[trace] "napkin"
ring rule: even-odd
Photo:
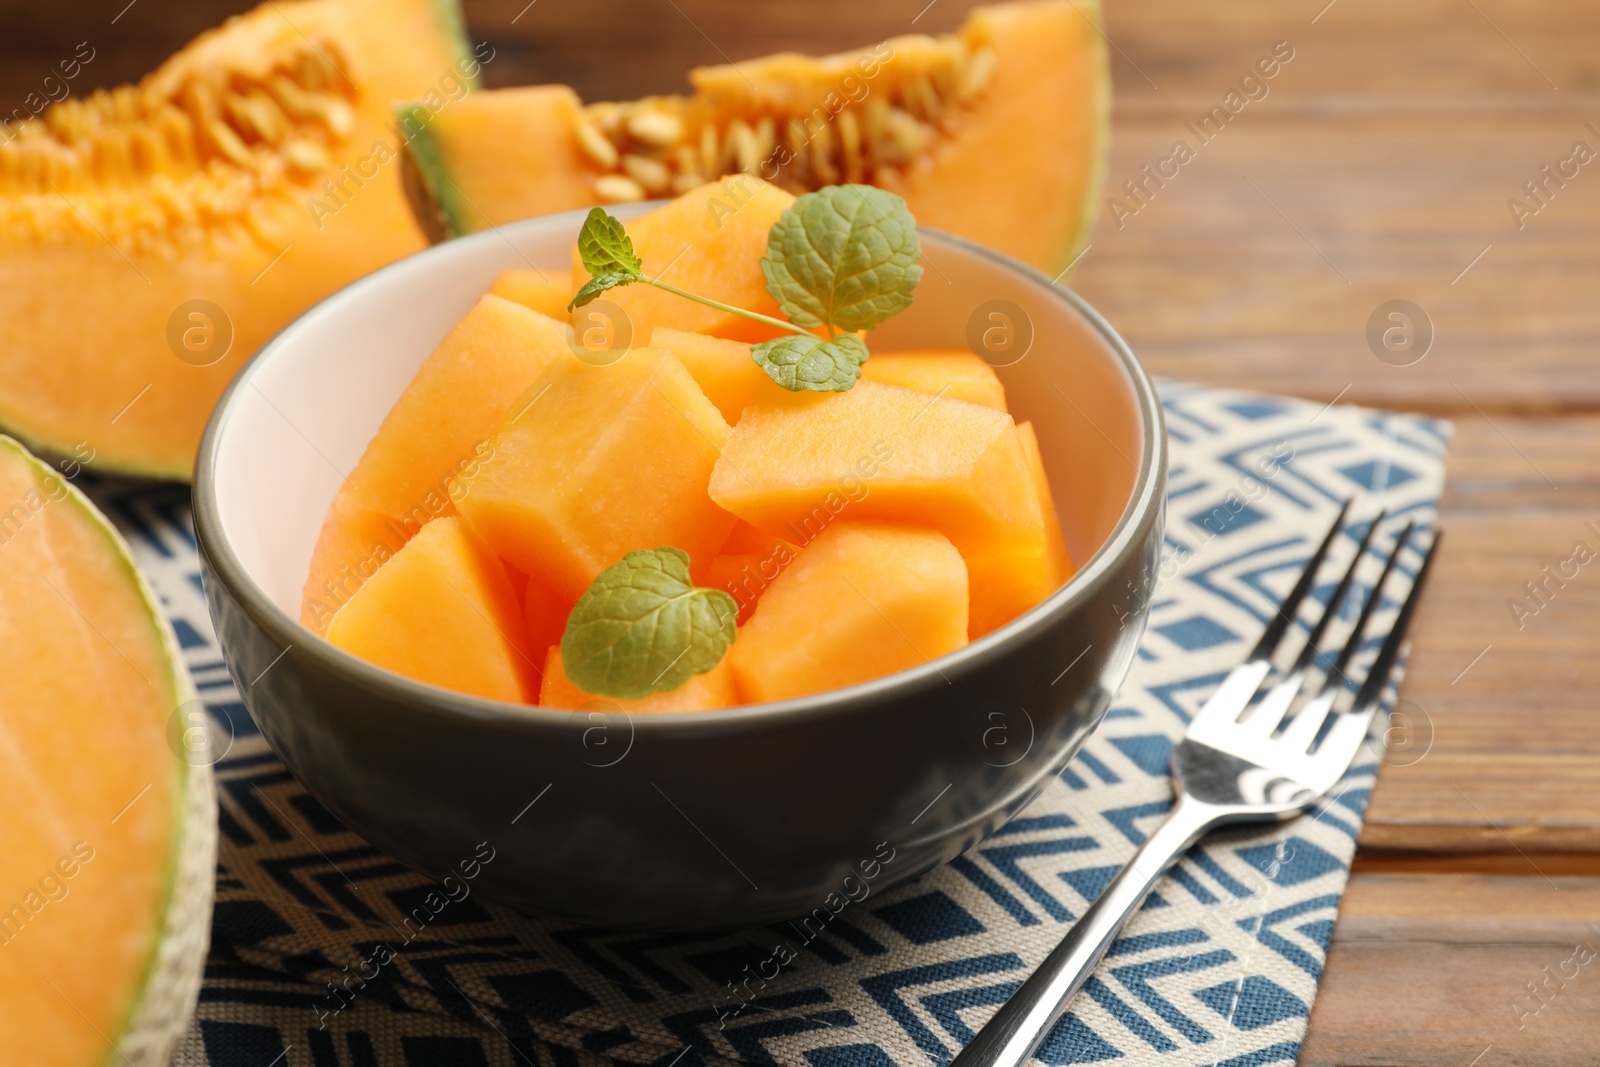
[[[204,607],[186,489],[106,480],[87,487],[124,533],[169,613],[217,737],[220,847],[211,951],[197,1013],[173,1061],[181,1067],[323,1067],[634,1064],[674,1067],[727,1063],[878,1067],[946,1064],[1049,951],[1172,806],[1167,758],[1194,712],[1253,643],[1346,497],[1363,519],[1378,511],[1431,524],[1441,489],[1450,424],[1423,417],[1161,381],[1171,449],[1165,542],[1146,635],[1126,684],[1085,746],[1027,810],[952,864],[910,885],[855,901],[811,941],[784,924],[736,932],[660,934],[583,928],[517,915],[459,887],[448,895],[346,829],[296,782],[259,736],[224,665]],[[1382,749],[1382,719],[1347,776],[1306,815],[1283,824],[1209,835],[1160,883],[1037,1054],[1045,1064],[1263,1065],[1296,1059]],[[752,977],[780,943],[794,958],[775,978]],[[400,923],[420,906],[433,915],[423,928]]]

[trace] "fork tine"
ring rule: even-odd
[[[1301,603],[1311,588],[1316,574],[1341,528],[1354,498],[1347,498],[1318,548],[1307,563],[1295,586],[1279,605],[1275,614],[1250,655],[1249,660],[1269,660],[1296,617]]]
[[[1374,533],[1387,512],[1381,511],[1370,522],[1347,569],[1343,574],[1308,636],[1305,644],[1286,676],[1276,683],[1259,704],[1244,721],[1244,725],[1256,732],[1269,735],[1279,728],[1304,686],[1319,645],[1332,619],[1337,615],[1353,581],[1356,572],[1364,558]]]
[[[1365,601],[1346,641],[1324,678],[1317,694],[1297,715],[1280,740],[1295,751],[1307,751],[1321,730],[1323,724],[1337,697],[1337,683],[1346,680],[1344,669],[1363,643],[1366,628],[1376,604],[1381,600],[1384,588],[1414,529],[1414,523],[1409,521],[1398,537],[1385,562],[1382,570]]]
[[[1349,711],[1340,714],[1315,754],[1319,758],[1342,761],[1340,766],[1347,767],[1366,735],[1394,669],[1440,542],[1441,533],[1436,532],[1427,550],[1405,601]]]

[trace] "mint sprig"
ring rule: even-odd
[[[585,692],[618,699],[635,699],[678,688],[694,675],[714,669],[736,636],[738,605],[726,591],[693,586],[687,553],[673,546],[653,549],[632,551],[600,574],[574,605],[561,641],[562,665],[569,679]]]
[[[752,357],[775,383],[789,390],[844,391],[853,385],[870,353],[853,331],[870,329],[907,307],[921,277],[920,244],[913,217],[900,197],[871,186],[842,184],[802,195],[784,212],[769,232],[767,255],[761,260],[767,290],[790,320],[785,321],[686,291],[644,274],[641,262],[621,222],[598,207],[589,212],[579,237],[580,258],[591,275],[568,306],[569,311],[586,304],[611,288],[638,283],[648,284],[702,304],[772,326],[792,335],[762,342],[752,347]],[[826,326],[827,339],[810,332]]]

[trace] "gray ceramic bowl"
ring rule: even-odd
[[[202,444],[195,480],[196,520],[209,607],[239,691],[272,747],[316,799],[372,843],[428,876],[445,877],[486,841],[496,852],[474,883],[482,895],[530,913],[613,927],[699,928],[787,920],[857,892],[869,874],[874,892],[913,879],[963,853],[1024,808],[1062,767],[1103,714],[1129,668],[1142,630],[1162,532],[1166,445],[1158,397],[1129,349],[1097,313],[1041,274],[958,238],[925,231],[926,271],[913,308],[883,326],[869,342],[878,349],[959,345],[996,325],[1032,334],[1025,354],[999,369],[1016,418],[1034,421],[1078,573],[1048,600],[996,632],[932,663],[862,685],[794,701],[693,714],[625,717],[503,704],[435,689],[373,667],[328,644],[295,621],[313,544],[334,492],[420,363],[505,268],[567,268],[582,212],[528,221],[437,246],[360,280],[307,312],[262,349],[222,398]]]

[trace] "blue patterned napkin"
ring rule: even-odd
[[[216,731],[232,739],[218,770],[221,844],[211,955],[197,1016],[174,1061],[184,1067],[455,1067],[507,1065],[778,1063],[819,1067],[917,1067],[947,1063],[1056,942],[1171,805],[1167,757],[1194,711],[1255,638],[1345,497],[1428,524],[1441,490],[1449,424],[1425,418],[1162,382],[1172,454],[1165,558],[1139,660],[1105,721],[1054,783],[1027,811],[955,863],[911,885],[855,904],[808,944],[783,925],[734,933],[661,935],[576,928],[525,918],[471,896],[442,903],[436,888],[349,832],[303,791],[258,735],[220,658],[203,604],[185,489],[103,482],[90,490],[123,530],[169,611]],[[1380,752],[1372,741],[1342,783],[1308,815],[1279,827],[1208,836],[1157,889],[1039,1053],[1042,1062],[1246,1066],[1293,1061],[1302,1039]],[[795,946],[796,959],[774,979],[732,991],[780,942]],[[420,907],[433,917],[409,942],[399,924]]]

